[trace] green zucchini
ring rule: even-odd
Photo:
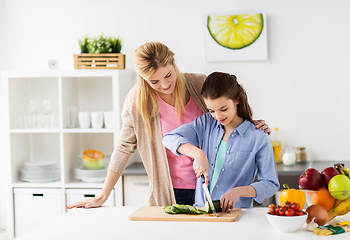
[[[202,214],[207,213],[206,210],[204,210],[194,207],[190,205],[174,204],[172,205],[166,206],[164,207],[164,211],[169,214]]]
[[[217,212],[222,212],[222,210],[220,206],[220,200],[213,200],[213,204],[216,211]],[[212,210],[208,201],[206,201],[205,204],[205,209],[206,213],[212,213]]]

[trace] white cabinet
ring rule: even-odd
[[[66,204],[69,205],[78,201],[80,201],[92,198],[98,195],[100,191],[100,189],[66,189]],[[115,206],[115,197],[114,190],[112,190],[111,194],[103,205],[104,206]]]
[[[127,206],[145,206],[149,205],[149,181],[147,175],[139,175],[141,176],[133,175],[125,175],[127,176],[123,176],[124,198],[124,205]]]
[[[126,70],[75,70],[71,71],[19,72],[2,72],[3,88],[1,94],[5,109],[4,117],[6,142],[4,146],[5,150],[3,157],[6,160],[4,164],[9,173],[11,185],[7,192],[11,198],[9,202],[14,203],[7,211],[9,232],[13,235],[17,229],[22,229],[24,223],[18,219],[21,214],[21,203],[17,201],[19,197],[17,190],[29,190],[28,197],[33,189],[56,190],[58,194],[49,198],[43,197],[44,202],[52,201],[48,209],[58,209],[61,214],[66,211],[66,203],[82,200],[86,197],[80,194],[87,189],[94,189],[94,194],[98,194],[103,185],[102,181],[97,183],[83,182],[75,178],[74,169],[79,166],[79,157],[85,149],[95,149],[104,152],[107,156],[111,155],[121,127],[121,112],[126,95],[133,84],[133,74]],[[52,162],[58,166],[59,177],[51,181],[29,182],[21,177],[22,168],[28,161],[35,162]],[[98,111],[114,113],[114,129],[109,129],[104,127],[99,129],[91,128],[83,129],[79,127],[77,115],[79,111]],[[114,206],[122,206],[123,200],[121,181],[118,181],[111,198],[106,204]],[[40,202],[36,196],[31,195],[32,202]],[[42,207],[34,207],[26,205],[33,209],[47,211]],[[51,216],[56,216],[48,211]],[[26,229],[31,228],[29,224]]]
[[[61,190],[52,188],[53,189],[23,188],[15,188],[14,190],[15,218],[15,232],[16,238],[31,231],[45,223],[53,219],[58,217],[62,214],[61,201]]]

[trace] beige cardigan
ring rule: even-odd
[[[175,198],[165,148],[162,143],[162,134],[159,113],[151,123],[152,133],[154,137],[151,139],[147,129],[139,112],[136,105],[136,85],[129,92],[126,98],[122,112],[122,127],[118,141],[112,154],[109,166],[109,170],[122,174],[130,158],[136,149],[138,149],[148,176],[150,184],[150,193],[149,204],[152,206],[161,206],[170,205],[175,203]],[[186,86],[190,94],[200,108],[205,112],[207,111],[204,103],[201,97],[200,92],[205,79],[205,75],[199,74],[185,74],[186,82]]]

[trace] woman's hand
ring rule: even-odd
[[[101,196],[97,196],[86,200],[80,201],[67,206],[66,208],[68,209],[77,208],[92,208],[101,207],[106,200]]]
[[[266,124],[264,120],[253,120],[254,125],[255,123],[255,128],[258,129],[260,129],[267,133],[269,135],[271,134],[271,130],[267,124]]]

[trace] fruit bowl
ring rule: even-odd
[[[308,206],[312,205],[313,204],[317,204],[321,205],[326,208],[327,211],[332,208],[336,200],[340,198],[345,200],[349,198],[350,196],[350,191],[333,191],[331,192],[327,190],[327,189],[323,187],[318,190],[311,190],[299,188],[305,193],[306,198],[306,202]]]
[[[306,222],[308,214],[303,215],[299,216],[282,216],[274,215],[267,213],[267,217],[268,221],[273,227],[282,232],[295,232],[299,230]]]

